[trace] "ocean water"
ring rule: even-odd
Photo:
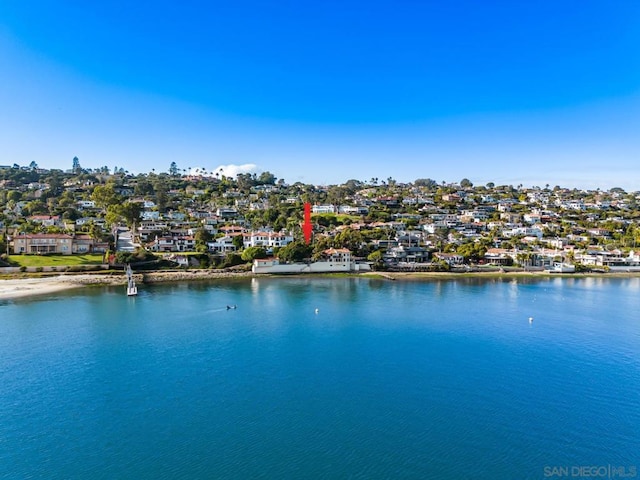
[[[0,478],[111,479],[287,478],[304,479],[464,479],[640,478],[640,279],[566,278],[507,280],[386,281],[374,279],[317,277],[248,279],[164,286],[141,286],[138,298],[127,298],[122,288],[90,289],[34,299],[0,303]]]

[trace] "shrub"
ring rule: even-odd
[[[226,268],[235,266],[244,263],[240,255],[234,253],[230,253],[225,256],[224,260],[221,265],[221,268]]]

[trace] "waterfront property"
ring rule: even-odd
[[[338,249],[332,248],[324,251],[321,260],[305,263],[301,262],[295,263],[281,263],[277,258],[255,259],[252,268],[252,272],[258,274],[293,274],[316,273],[351,272],[357,272],[370,271],[372,267],[367,263],[356,262],[352,259],[351,252],[347,249]]]

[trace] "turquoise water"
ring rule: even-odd
[[[475,280],[408,282],[345,278],[283,278],[141,288],[138,298],[126,298],[122,289],[92,289],[0,304],[0,478],[138,479],[255,478],[358,478],[510,479],[571,478],[553,474],[552,467],[605,466],[617,468],[640,468],[640,279],[547,279],[527,281]]]

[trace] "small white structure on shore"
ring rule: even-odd
[[[548,270],[551,273],[575,273],[576,269],[575,265],[566,263],[559,262],[555,262],[552,267]]]

